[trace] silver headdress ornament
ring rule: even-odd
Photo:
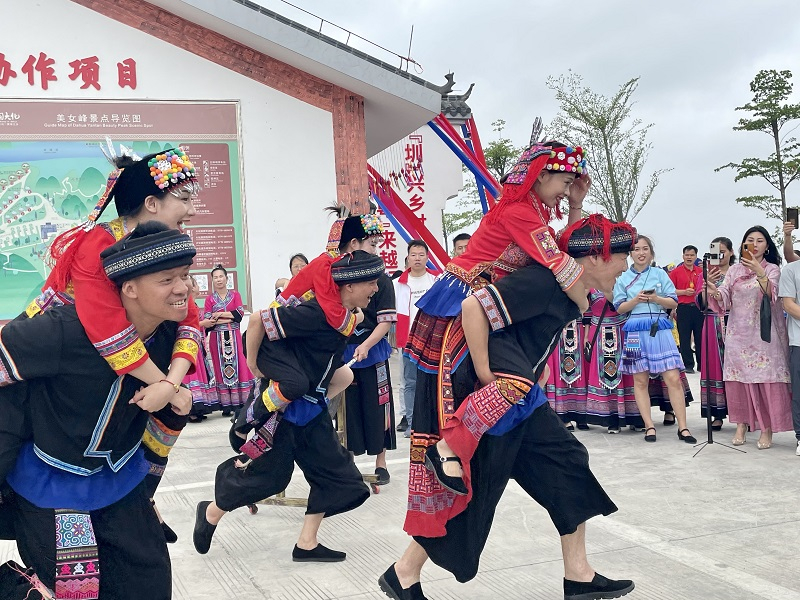
[[[541,136],[543,129],[543,122],[541,118],[537,116],[533,123],[529,146],[533,146],[538,143],[545,141],[543,137],[541,141],[537,140]]]

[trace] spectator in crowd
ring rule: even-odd
[[[721,286],[717,286],[710,281],[706,283],[710,306],[717,312],[730,310],[725,339],[725,357],[723,371],[730,421],[738,425],[732,443],[737,446],[746,443],[746,429],[762,431],[756,447],[763,450],[771,447],[773,433],[792,430],[787,327],[780,306],[776,304],[779,287],[781,258],[773,241],[763,226],[753,226],[744,234],[740,250],[741,262],[730,267]],[[771,313],[770,330],[760,327],[760,316],[767,307]]]
[[[794,248],[794,242],[792,236],[795,229],[795,225],[793,221],[786,221],[783,226],[784,241],[783,246],[783,254],[787,264],[800,260],[800,255]]]
[[[631,313],[623,328],[625,335],[621,371],[633,375],[635,399],[645,425],[645,442],[656,442],[656,432],[651,415],[650,397],[648,392],[650,375],[661,374],[668,389],[673,411],[678,424],[678,438],[687,443],[697,443],[686,426],[686,412],[684,391],[681,384],[680,372],[683,368],[683,363],[671,333],[672,325],[665,312],[677,306],[677,297],[674,285],[664,270],[651,265],[655,257],[653,245],[648,237],[639,234],[632,253],[633,265],[618,278],[614,288],[613,302],[618,313]]]
[[[696,296],[702,285],[702,268],[695,265],[699,249],[692,245],[688,245],[683,248],[683,263],[670,271],[669,277],[676,289],[678,303],[676,317],[680,343],[680,353],[687,373],[694,373],[695,355],[697,359],[698,369],[701,353],[701,345],[703,319],[702,314],[695,301]],[[692,339],[694,339],[694,356],[692,350]]]
[[[458,257],[466,251],[471,235],[464,233],[454,236],[453,243],[453,257]]]
[[[289,262],[291,277],[289,278],[280,278],[275,282],[276,295],[280,293],[286,286],[291,278],[296,276],[302,268],[308,265],[309,261],[305,255],[301,253],[297,253],[292,256]]]
[[[789,345],[789,364],[791,384],[792,404],[792,418],[795,435],[797,440],[796,455],[800,456],[800,262],[794,260],[783,268],[780,279],[779,288],[779,296],[782,300],[783,307],[788,316],[787,321]]]
[[[227,288],[228,280],[227,270],[221,265],[216,265],[211,273],[213,292],[206,297],[203,318],[200,323],[208,331],[208,347],[211,360],[215,389],[212,390],[218,398],[224,415],[230,414],[243,405],[254,381],[254,377],[248,367],[244,357],[240,324],[244,313],[243,302],[237,290]]]
[[[206,366],[206,357],[205,344],[203,344],[198,353],[195,371],[184,378],[183,383],[192,394],[192,408],[188,418],[188,422],[197,423],[206,419],[208,414],[219,408],[219,402],[215,393],[215,386],[210,386]],[[194,277],[190,275],[187,281],[189,289],[189,302],[194,303],[199,292],[199,287]]]
[[[728,414],[723,377],[725,327],[728,319],[728,312],[718,313],[709,307],[707,313],[704,327],[700,368],[701,372],[701,416],[706,417],[706,411],[710,408],[712,415],[712,430],[721,431],[723,420]],[[728,237],[716,237],[711,244],[719,244],[719,266],[713,265],[708,266],[707,274],[710,282],[720,287],[731,265],[735,263],[735,255],[733,251],[733,243]],[[702,308],[705,304],[701,292],[697,297],[698,305]]]
[[[436,273],[427,268],[429,248],[422,240],[411,240],[408,245],[408,267],[398,279],[394,280],[397,314],[397,329],[396,334],[397,346],[400,350],[405,347],[411,327],[417,313],[416,303],[433,284],[436,278]],[[417,371],[417,367],[404,351],[402,359],[403,363],[403,384],[402,388],[404,411],[404,415],[398,427],[405,424],[405,437],[411,437]]]

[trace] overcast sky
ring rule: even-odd
[[[540,115],[547,124],[558,111],[553,92],[546,87],[546,79],[573,70],[595,91],[610,96],[629,78],[641,77],[633,115],[654,124],[648,137],[654,146],[647,165],[647,177],[652,169],[670,168],[647,206],[633,222],[639,231],[653,236],[659,264],[680,260],[680,250],[686,243],[705,248],[714,236],[726,235],[737,244],[748,226],[763,223],[771,232],[777,224],[755,210],[742,208],[733,201],[738,196],[773,193],[769,184],[756,181],[734,183],[731,169],[716,174],[713,168],[749,156],[765,156],[770,152],[771,139],[764,134],[732,131],[742,113],[733,110],[750,100],[749,83],[760,69],[794,70],[796,90],[800,90],[800,15],[795,0],[757,0],[638,2],[624,0],[578,3],[507,0],[443,2],[439,0],[376,1],[352,0],[294,0],[294,4],[405,56],[412,24],[415,28],[411,56],[424,67],[423,78],[441,84],[445,73],[454,71],[457,93],[476,83],[470,102],[484,145],[493,138],[490,123],[499,117],[508,121],[505,135],[521,146],[528,140],[532,120]],[[313,24],[279,0],[258,0],[261,4],[303,23]],[[788,205],[800,205],[800,182],[789,188]],[[361,45],[362,49],[388,61],[379,51]],[[328,26],[322,31],[336,38],[336,31]]]

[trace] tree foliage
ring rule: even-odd
[[[651,198],[660,180],[660,175],[672,169],[660,169],[652,172],[643,189],[638,192],[652,144],[647,141],[647,134],[653,124],[644,125],[641,120],[630,116],[634,105],[633,96],[638,86],[639,77],[626,81],[612,97],[606,97],[585,86],[581,76],[570,71],[567,75],[548,78],[547,86],[554,91],[561,110],[547,130],[551,137],[582,146],[586,154],[592,180],[587,201],[598,206],[605,215],[614,220],[632,220]]]
[[[464,229],[479,221],[483,215],[480,203],[478,191],[474,178],[466,167],[462,168],[466,176],[466,181],[461,195],[455,204],[456,211],[444,211],[443,216],[443,227],[446,239],[449,239],[451,235]],[[512,167],[524,148],[516,148],[510,139],[503,137],[503,132],[506,123],[502,118],[491,123],[492,129],[497,135],[497,139],[490,142],[483,148],[487,167],[494,177],[498,180]]]
[[[771,137],[774,150],[765,158],[754,157],[744,158],[738,163],[731,162],[716,169],[716,171],[731,168],[736,171],[735,181],[754,177],[763,179],[779,192],[779,198],[772,195],[759,195],[740,197],[736,199],[738,203],[761,210],[769,217],[784,221],[786,213],[786,189],[800,175],[800,145],[794,137],[788,137],[794,128],[784,134],[783,129],[789,123],[800,118],[800,104],[791,104],[787,102],[793,88],[791,70],[760,70],[750,84],[750,90],[753,94],[752,100],[735,110],[751,113],[751,117],[741,119],[733,131],[755,131],[764,133]]]

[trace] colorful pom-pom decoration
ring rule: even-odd
[[[159,154],[149,160],[148,166],[155,183],[159,189],[166,190],[170,185],[178,183],[188,178],[194,177],[196,173],[195,168],[186,154],[179,150],[169,150],[164,153]]]

